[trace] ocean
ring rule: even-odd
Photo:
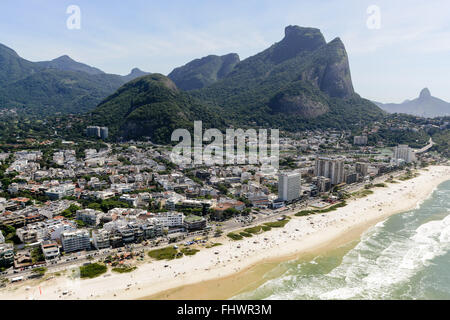
[[[295,300],[318,299],[402,299],[406,300],[419,299],[450,299],[450,180],[439,186],[428,199],[419,204],[416,209],[395,215],[371,228],[362,235],[360,239],[319,256],[282,263],[265,275],[267,281],[256,289],[239,294],[231,299],[275,299]]]

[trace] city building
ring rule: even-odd
[[[3,243],[5,244],[0,244],[0,267],[4,267],[7,268],[13,265],[14,261],[14,248],[13,244],[7,243]]]
[[[110,244],[112,248],[117,248],[123,246],[124,243],[123,242],[122,234],[119,232],[115,230],[113,230],[110,235]]]
[[[61,237],[61,241],[63,249],[66,253],[79,251],[86,250],[90,250],[90,242],[89,231],[85,229],[81,229],[71,232],[64,232]]]
[[[72,221],[66,220],[62,217],[58,217],[61,219],[56,219],[57,217],[53,219],[49,219],[45,221],[42,221],[25,225],[25,226],[17,229],[16,232],[17,237],[24,243],[32,243],[39,242],[45,240],[55,240],[60,239],[62,233],[65,232],[76,231],[76,225]]]
[[[119,199],[119,201],[125,202],[134,207],[138,207],[137,206],[139,202],[139,198],[138,195],[132,194],[123,194]]]
[[[68,185],[63,185],[56,187],[50,189],[45,192],[46,196],[47,196],[52,200],[58,200],[63,198],[67,196],[72,196],[74,193],[75,189],[75,185],[71,184],[66,184]]]
[[[92,234],[93,243],[94,247],[98,250],[106,248],[108,248],[111,246],[110,239],[111,234],[108,230],[102,229],[98,230],[94,230]]]
[[[290,202],[300,197],[301,183],[301,174],[297,172],[291,173],[283,173],[279,174],[278,187],[278,196],[281,200]]]
[[[346,172],[345,175],[345,183],[348,184],[352,184],[357,182],[358,178],[358,174],[355,172]]]
[[[107,139],[109,134],[108,131],[108,127],[100,127],[100,138],[104,140],[106,140]]]
[[[358,173],[363,177],[367,176],[368,174],[369,164],[367,163],[359,162],[355,164],[355,168],[357,173]]]
[[[88,126],[86,130],[86,135],[89,137],[100,137],[100,127],[96,126]]]
[[[91,226],[97,226],[100,222],[101,215],[103,215],[103,212],[102,212],[87,208],[82,210],[77,210],[76,215],[76,219],[79,220],[83,221],[86,225]]]
[[[0,230],[0,244],[4,243],[5,241],[5,239],[2,232]]]
[[[262,209],[266,209],[270,204],[270,199],[269,201],[268,195],[262,192],[253,192],[246,195],[248,200],[251,204],[254,207]]]
[[[184,226],[187,231],[201,230],[205,228],[206,226],[206,219],[202,217],[194,215],[189,215],[184,218]]]
[[[184,214],[179,212],[161,212],[163,213],[158,213],[154,214],[154,216],[162,226],[164,228],[176,227],[183,226],[184,216]]]
[[[108,138],[109,133],[108,132],[108,127],[90,126],[89,125],[86,129],[86,135],[89,137],[93,137],[100,138],[104,140]]]
[[[330,179],[332,185],[336,185],[344,182],[345,180],[344,164],[344,160],[340,159],[336,159],[326,158],[321,157],[316,159],[315,170],[315,176],[322,176]]]
[[[361,135],[363,136],[355,136],[354,139],[354,145],[367,145],[368,141],[368,137],[365,135]]]
[[[395,147],[394,148],[394,159],[397,163],[397,164],[402,160],[407,163],[415,162],[416,161],[416,157],[413,149],[411,147],[410,149],[408,145],[399,145]]]
[[[323,176],[319,176],[318,178],[317,176],[317,188],[318,192],[326,192],[330,190],[331,188],[331,181],[330,179]]]
[[[147,222],[145,222],[140,225],[141,228],[145,239],[151,239],[163,235],[163,228],[161,224],[159,223],[157,219],[152,218]]]
[[[42,242],[41,243],[41,248],[43,253],[46,260],[51,260],[56,258],[59,257],[60,253],[59,247],[57,243],[58,242],[47,240]]]

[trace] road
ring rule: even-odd
[[[429,143],[429,144],[424,147],[420,149],[415,151],[416,155],[417,154],[423,153],[427,151],[432,147],[434,146],[432,145],[436,145],[435,144],[432,139],[433,138],[430,138]]]

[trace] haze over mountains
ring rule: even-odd
[[[378,102],[373,102],[381,108],[386,111],[390,113],[402,113],[431,118],[443,116],[450,116],[450,103],[449,103],[438,98],[432,96],[430,91],[428,88],[424,88],[421,92],[418,98],[411,100],[407,100],[400,104],[390,103],[385,104]]]
[[[290,130],[323,127],[344,128],[382,118],[384,112],[371,102],[362,98],[354,92],[347,54],[343,43],[339,38],[327,43],[319,29],[288,26],[283,39],[266,50],[239,62],[237,55],[211,56],[195,60],[180,68],[175,69],[168,77],[156,74],[137,79],[120,88],[117,92],[103,101],[92,113],[92,123],[109,126],[111,135],[117,138],[138,139],[145,135],[156,142],[169,142],[171,130],[162,130],[159,126],[191,129],[193,120],[204,120],[204,127],[223,128],[227,126],[279,128]]]
[[[114,92],[121,86],[134,78],[148,74],[136,69],[126,76],[107,74],[96,68],[75,61],[66,55],[50,61],[32,62],[22,58],[12,49],[0,44],[0,108],[15,109],[22,113],[40,115],[47,115],[59,112],[63,114],[72,113],[83,113],[91,110],[106,97]]]

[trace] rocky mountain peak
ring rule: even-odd
[[[428,88],[424,88],[420,93],[420,94],[419,98],[422,99],[426,99],[431,97],[431,93],[429,89]]]

